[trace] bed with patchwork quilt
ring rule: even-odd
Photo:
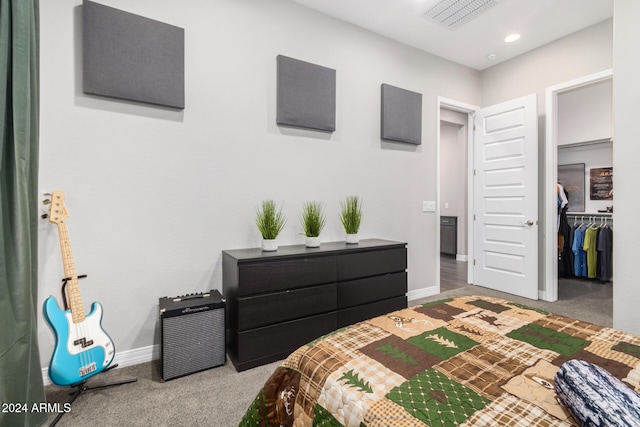
[[[343,328],[301,347],[282,362],[257,395],[241,422],[241,426],[420,426],[580,426],[576,417],[558,396],[553,380],[560,367],[570,360],[579,360],[603,369],[635,397],[640,389],[640,337],[495,298],[472,296],[461,296],[404,309]]]

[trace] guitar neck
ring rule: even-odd
[[[85,317],[84,307],[81,298],[77,275],[74,262],[68,235],[68,230],[65,222],[61,221],[57,224],[58,228],[64,273],[66,280],[66,290],[69,307],[72,315],[72,319],[74,323],[78,323],[84,321]]]

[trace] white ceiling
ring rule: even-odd
[[[562,37],[612,17],[614,0],[495,0],[496,5],[467,23],[453,30],[434,22],[423,14],[442,0],[290,0],[422,50],[481,71],[498,63],[512,58]],[[516,42],[508,44],[503,40],[510,33],[519,33],[522,37]],[[492,62],[485,57],[493,52],[498,56]]]

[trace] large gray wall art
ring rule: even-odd
[[[388,140],[419,145],[421,144],[422,122],[422,95],[418,93],[386,84],[382,84],[381,91],[381,139]]]
[[[280,55],[277,55],[277,111],[276,122],[280,125],[300,127],[333,132],[335,128],[336,108],[336,71],[332,69]]]
[[[83,91],[87,93],[178,108],[185,108],[184,58],[184,29],[87,0],[83,0]]]

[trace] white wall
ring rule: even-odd
[[[298,218],[301,204],[308,200],[324,201],[329,220],[322,241],[343,240],[337,216],[340,198],[356,193],[364,199],[364,213],[361,238],[376,237],[408,242],[408,272],[410,297],[435,285],[435,215],[422,212],[422,200],[435,200],[436,96],[442,96],[477,105],[480,99],[480,73],[408,47],[284,0],[191,0],[183,1],[105,0],[101,3],[185,28],[186,109],[179,111],[85,95],[81,92],[81,0],[41,2],[41,80],[40,191],[60,189],[67,193],[68,225],[78,273],[90,275],[80,282],[85,306],[98,299],[105,308],[103,325],[121,352],[158,343],[158,298],[221,288],[221,250],[260,246],[260,237],[253,223],[255,206],[266,197],[283,204],[288,223],[278,242],[282,245],[303,243]],[[331,134],[281,128],[275,125],[276,59],[278,53],[337,69],[337,130]],[[420,147],[380,142],[380,83],[386,83],[423,93],[423,143]],[[62,269],[55,227],[43,220],[39,232],[39,304],[50,294],[58,296]],[[39,342],[44,367],[53,347],[53,337],[40,318]]]
[[[511,60],[491,67],[482,72],[482,106],[487,106],[537,92],[538,98],[538,109],[539,115],[544,115],[544,103],[545,89],[550,86],[602,71],[612,67],[613,21],[610,19],[569,35]],[[544,132],[539,133],[540,137],[544,138]]]
[[[569,144],[580,143],[611,138],[612,133],[612,82],[610,78],[587,86],[560,93],[557,97],[557,146]]]
[[[615,230],[624,230],[615,234],[613,243],[615,284],[613,290],[613,326],[632,333],[640,335],[640,311],[637,304],[640,299],[640,286],[637,267],[638,257],[636,248],[640,239],[640,228],[638,228],[638,214],[640,210],[640,197],[638,197],[638,122],[637,115],[640,96],[640,83],[637,72],[640,68],[640,40],[637,19],[640,14],[640,3],[636,0],[615,0],[614,15],[615,22],[613,63],[614,67],[613,92],[614,138],[613,163],[615,175]]]

